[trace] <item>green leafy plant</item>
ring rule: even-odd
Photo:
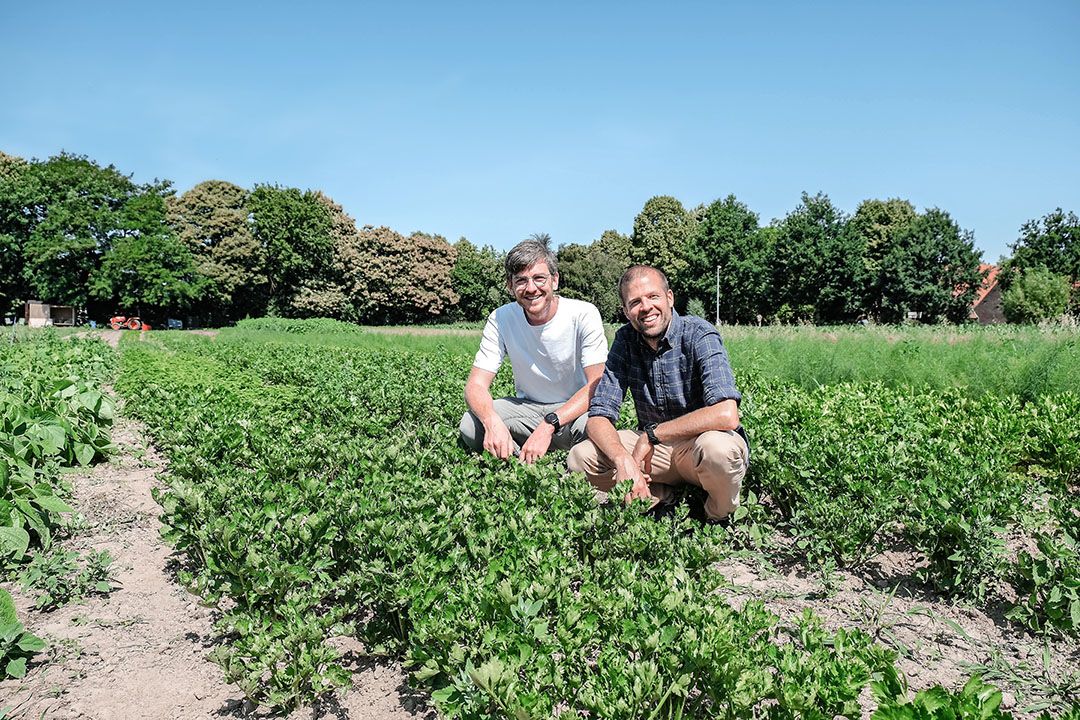
[[[38,552],[21,572],[20,579],[24,588],[36,591],[35,607],[40,610],[50,611],[91,594],[107,594],[114,589],[110,577],[112,558],[107,551],[94,552],[83,558],[78,552],[64,550],[54,546],[51,550]]]
[[[1020,622],[1035,631],[1074,634],[1080,629],[1080,554],[1075,540],[1066,532],[1062,532],[1059,538],[1045,536],[1038,539],[1039,555],[1024,554],[1020,556],[1015,567],[1018,587],[1022,594],[1017,605],[1008,612],[1007,618]]]
[[[999,709],[1003,696],[1000,690],[976,676],[971,678],[959,692],[950,692],[939,685],[919,692],[908,702],[895,681],[874,686],[880,703],[872,717],[873,720],[1002,720],[1013,717]]]
[[[0,667],[3,671],[0,677],[22,678],[26,675],[28,659],[45,647],[44,641],[26,630],[17,618],[13,601],[9,593],[0,587]]]
[[[811,616],[785,622],[754,601],[737,609],[720,599],[715,563],[726,554],[788,536],[794,543],[769,545],[769,552],[803,565],[856,568],[883,548],[902,541],[926,558],[926,582],[955,595],[986,598],[1005,568],[1002,534],[1027,531],[1020,519],[1034,487],[1048,513],[1064,516],[1074,456],[1041,443],[1040,425],[1073,426],[1080,397],[1061,392],[1051,404],[990,395],[974,398],[957,389],[931,392],[864,381],[810,388],[742,373],[743,410],[755,447],[742,510],[727,528],[700,526],[682,510],[659,522],[619,503],[598,507],[586,482],[566,473],[557,455],[530,467],[464,453],[455,443],[462,385],[472,359],[470,350],[441,341],[373,343],[367,333],[305,334],[301,320],[287,332],[225,330],[214,340],[171,333],[152,343],[124,342],[118,389],[168,457],[169,487],[155,495],[163,509],[164,537],[188,560],[179,578],[208,603],[227,609],[218,626],[223,643],[211,656],[252,701],[285,711],[348,680],[332,639],[356,635],[372,653],[392,653],[404,660],[446,718],[595,716],[614,719],[648,717],[859,717],[859,697],[870,684],[898,676],[893,655],[859,631],[827,631]],[[497,377],[495,392],[513,392],[506,373]],[[621,422],[634,422],[628,403]]]

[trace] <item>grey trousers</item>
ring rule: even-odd
[[[563,403],[546,404],[515,397],[506,397],[493,400],[493,406],[495,411],[508,427],[515,444],[514,453],[520,452],[521,447],[543,420],[546,414],[558,410]],[[568,450],[574,445],[586,439],[586,426],[588,414],[584,413],[568,426],[564,426],[552,437],[551,449]],[[463,415],[459,428],[461,441],[467,447],[477,452],[482,452],[485,433],[484,427],[477,416],[470,410]]]

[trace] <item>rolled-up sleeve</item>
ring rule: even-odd
[[[618,333],[607,356],[605,369],[591,399],[588,413],[590,417],[607,417],[614,425],[618,422],[622,403],[628,386],[627,365],[624,337]]]
[[[694,341],[695,360],[702,381],[703,399],[707,407],[728,399],[732,399],[739,403],[743,397],[736,386],[733,373],[719,333],[712,329],[702,332]]]

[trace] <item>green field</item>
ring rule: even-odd
[[[1080,681],[1080,555],[1080,397],[1067,381],[1077,374],[1076,333],[1033,330],[732,328],[725,331],[754,451],[743,507],[729,526],[704,525],[693,518],[693,497],[660,521],[618,503],[598,505],[587,482],[566,472],[563,457],[554,453],[534,467],[466,454],[455,441],[476,336],[374,332],[332,322],[250,321],[212,337],[177,332],[126,335],[120,346],[117,389],[169,458],[169,490],[159,495],[167,538],[186,559],[179,580],[221,610],[214,661],[252,701],[285,710],[349,681],[332,639],[356,636],[371,654],[401,658],[444,717],[753,718],[910,718],[1075,717]],[[980,682],[906,682],[914,663],[932,663],[878,624],[844,624],[834,612],[848,580],[871,577],[886,591],[865,600],[909,596],[939,614],[957,602],[1001,624],[1017,644],[1046,649],[1043,675],[972,656],[965,677],[979,671],[1017,698],[1007,714],[996,706],[1002,696]],[[719,569],[734,561],[765,569],[773,590],[734,602],[732,582]],[[785,573],[814,579],[797,614],[771,611]],[[882,571],[882,555],[912,558],[910,570]],[[510,392],[509,374],[497,377],[495,392]],[[99,383],[107,363],[90,374]]]

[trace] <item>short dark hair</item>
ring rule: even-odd
[[[626,270],[620,279],[618,287],[620,299],[621,303],[625,304],[625,291],[628,285],[635,280],[643,275],[650,273],[656,274],[661,281],[664,293],[670,290],[670,286],[667,277],[662,271],[655,267],[644,265],[633,265]]]
[[[557,256],[549,249],[547,240],[529,239],[519,243],[508,252],[505,261],[505,269],[508,282],[512,281],[515,275],[542,260],[546,263],[550,274],[554,275],[558,273]]]

